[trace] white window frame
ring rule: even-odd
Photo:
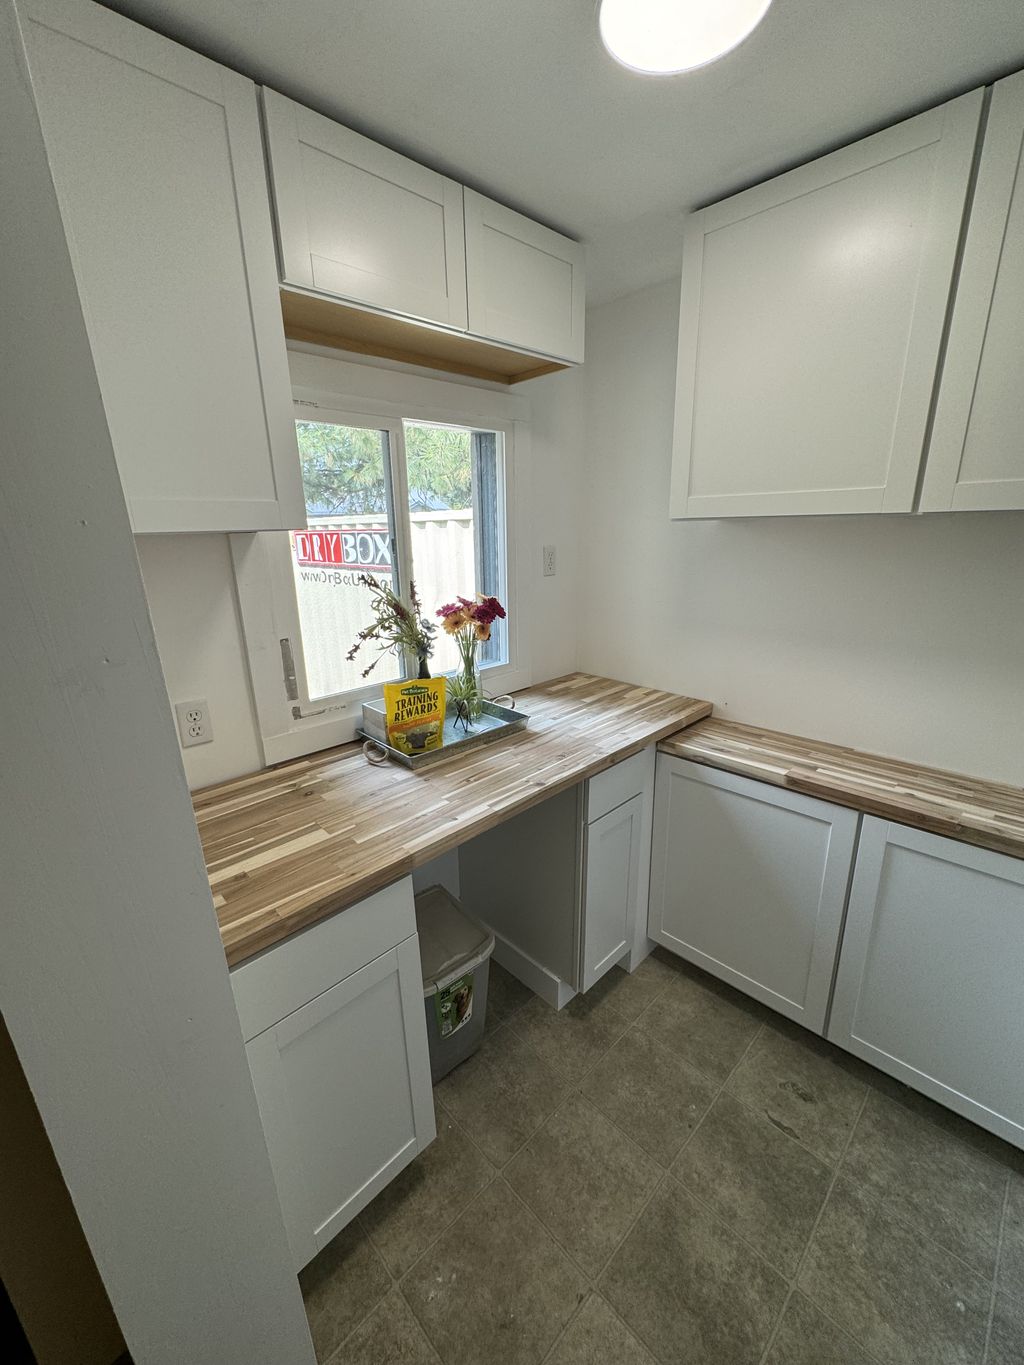
[[[295,384],[295,418],[364,426],[393,433],[404,421],[440,423],[500,432],[503,438],[506,606],[508,611],[508,661],[484,668],[483,681],[488,695],[496,696],[526,687],[533,681],[528,633],[529,610],[527,574],[519,551],[521,528],[528,525],[524,504],[529,484],[529,432],[526,422],[508,412],[513,405],[505,395],[440,381],[427,381],[430,393],[423,395],[424,381],[409,382],[401,374],[390,374],[388,386],[395,394],[387,399]],[[361,723],[361,702],[381,695],[381,682],[371,680],[367,685],[321,702],[296,701],[287,695],[280,639],[292,638],[297,622],[293,588],[273,566],[265,537],[273,531],[229,535],[257,722],[267,766],[352,741]],[[395,465],[395,532],[401,544],[397,564],[408,572],[412,555],[407,540],[406,470]],[[301,667],[296,650],[296,673]]]

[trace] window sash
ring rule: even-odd
[[[266,763],[273,764],[353,740],[360,725],[362,702],[380,695],[381,682],[372,678],[363,686],[312,702],[308,697],[295,590],[287,557],[273,555],[265,537],[273,533],[236,533],[229,536],[253,689],[253,697]],[[372,409],[340,406],[333,395],[320,396],[300,387],[305,397],[296,399],[296,419],[366,427],[388,433],[396,575],[399,585],[407,582],[412,562],[404,423],[461,427],[484,436],[493,431],[502,437],[501,477],[493,481],[499,526],[504,535],[505,563],[501,565],[500,545],[490,548],[478,540],[476,548],[478,582],[487,582],[485,556],[497,552],[498,595],[509,610],[504,657],[499,661],[482,658],[487,689],[492,696],[527,686],[531,681],[527,633],[527,605],[517,546],[519,502],[527,485],[523,466],[529,457],[528,430],[521,421],[479,412],[459,413],[456,402],[424,410],[419,402],[373,402]],[[300,698],[294,702],[285,696],[281,639],[291,639]],[[474,481],[482,479],[477,466]]]

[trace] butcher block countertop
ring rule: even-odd
[[[1024,859],[1024,788],[1004,785],[712,717],[658,744],[661,752],[747,776],[911,826]]]
[[[516,706],[530,717],[527,730],[416,773],[394,763],[374,767],[364,759],[360,743],[350,744],[193,793],[194,806],[228,963],[233,966],[291,934],[362,899],[442,853],[710,714],[711,703],[583,674],[575,674],[517,693]]]

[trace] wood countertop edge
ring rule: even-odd
[[[890,758],[777,732],[762,732],[778,741],[779,749],[773,745],[762,750],[740,729],[736,739],[747,747],[741,754],[721,750],[714,739],[702,748],[699,724],[694,734],[677,733],[658,743],[659,752],[824,800],[883,819],[1019,859],[1024,859],[1024,828],[1014,829],[1018,817],[995,806],[986,807],[977,800],[987,789],[994,794],[1008,793],[1024,801],[1024,789]],[[859,781],[858,762],[882,764],[905,773],[908,783],[918,771],[934,782],[949,781],[948,805],[926,792],[902,794]],[[841,769],[845,759],[850,765],[847,781],[799,761],[783,762],[779,750],[791,741],[822,748],[821,761],[831,769]],[[981,824],[964,817],[967,805],[976,811]],[[715,718],[713,724],[723,729],[740,723]],[[1011,822],[1005,830],[987,827]]]
[[[505,805],[493,807],[464,821],[442,816],[435,830],[415,841],[415,846],[392,854],[351,883],[277,919],[272,918],[254,928],[241,923],[221,923],[221,936],[228,967],[235,967],[279,943],[344,910],[410,874],[419,867],[493,827],[602,772],[711,715],[713,703],[680,697],[680,712],[646,728],[644,733],[588,756],[586,762],[573,762],[556,777],[540,781],[534,790],[514,794]],[[284,786],[315,772],[325,762],[322,755],[314,754],[193,792],[196,819],[201,829],[210,817],[210,805],[264,784],[270,774],[279,773]],[[355,755],[358,742],[326,753]],[[521,734],[526,741],[542,734],[528,729]],[[552,687],[563,680],[557,679],[543,686]]]

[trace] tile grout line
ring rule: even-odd
[[[858,1183],[858,1187],[863,1188],[866,1196],[872,1203],[883,1209],[886,1217],[922,1241],[935,1248],[944,1255],[954,1260],[974,1278],[983,1282],[990,1277],[959,1253],[940,1241],[923,1227],[919,1225],[909,1217],[892,1209],[881,1194],[865,1188]],[[837,1177],[841,1166],[845,1162],[855,1134],[853,1130],[837,1162]],[[853,1126],[854,1131],[859,1124],[862,1113],[873,1093],[878,1093],[870,1087],[864,1105]],[[998,1242],[995,1255],[998,1259]],[[830,1184],[829,1195],[833,1191]]]
[[[844,1161],[867,1104],[870,1090],[866,1089],[842,1150],[836,1162],[829,1185],[813,1223],[790,1282],[791,1292],[786,1301],[792,1296],[792,1291],[799,1289],[799,1279],[809,1252],[840,1175]],[[776,1340],[782,1323],[782,1314],[779,1315],[759,1364],[765,1365]],[[832,1322],[831,1317],[807,1294],[807,1298],[822,1315]],[[852,1333],[846,1332],[859,1348],[870,1354]],[[840,1330],[845,1331],[838,1323],[834,1323]]]
[[[994,1269],[984,1347],[982,1354],[982,1365],[986,1365],[989,1357],[992,1333],[999,1288],[999,1276],[1012,1183],[1010,1174],[1008,1171],[1000,1220]]]
[[[742,1053],[716,1090],[705,1112],[678,1149],[667,1169],[670,1173],[672,1168],[703,1126],[715,1105],[726,1089],[732,1078],[762,1035],[766,1026],[762,1021]],[[706,1073],[699,1072],[714,1083],[715,1078],[706,1076]],[[676,1182],[682,1184],[681,1180]]]
[[[556,1333],[555,1337],[549,1347],[538,1360],[538,1365],[544,1365],[552,1356],[574,1323],[581,1315],[586,1305],[593,1296],[594,1290],[590,1291],[583,1297],[561,1329]]]
[[[323,1364],[339,1365],[345,1345],[396,1288],[436,1362],[443,1360],[405,1295],[402,1282],[461,1217],[497,1180],[542,1228],[586,1284],[588,1290],[540,1359],[547,1362],[593,1295],[597,1297],[632,1336],[657,1358],[649,1344],[617,1311],[597,1285],[669,1178],[781,1278],[787,1287],[783,1303],[759,1362],[764,1365],[777,1341],[785,1313],[795,1293],[801,1292],[798,1282],[828,1204],[843,1171],[854,1138],[872,1094],[888,1094],[865,1078],[865,1091],[851,1129],[839,1155],[821,1205],[791,1277],[782,1272],[671,1170],[706,1122],[715,1104],[727,1093],[746,1112],[756,1117],[760,1112],[729,1091],[727,1086],[771,1023],[762,1019],[746,1047],[716,1090],[701,1117],[665,1166],[581,1089],[583,1084],[633,1030],[685,1063],[706,1081],[716,1081],[641,1026],[645,1017],[671,987],[667,978],[632,1019],[609,999],[600,1002],[623,1027],[586,1068],[570,1079],[550,1065],[515,1023],[534,995],[521,1002],[483,1036],[485,1041],[506,1030],[566,1089],[555,1106],[500,1165],[484,1151],[465,1125],[437,1098],[436,1108],[479,1155],[489,1170],[487,1180],[437,1233],[400,1276],[394,1274],[360,1213],[357,1224],[385,1270],[390,1284],[384,1294],[354,1326]],[[613,1248],[591,1276],[540,1217],[508,1182],[507,1169],[553,1118],[574,1098],[580,1098],[659,1168],[657,1178]],[[1012,1181],[1007,1169],[990,1295],[983,1359],[988,1358],[998,1291],[998,1278]],[[979,1280],[985,1278],[974,1267],[905,1218],[893,1216],[897,1222],[954,1258]],[[853,1341],[857,1339],[807,1296],[820,1315]],[[789,1133],[779,1130],[802,1150],[821,1162],[823,1158]],[[921,1117],[943,1132],[943,1125],[925,1113]]]
[[[601,1267],[594,1282],[594,1289],[608,1305],[625,1327],[636,1337],[655,1360],[660,1360],[658,1353],[637,1327],[631,1325],[621,1316],[597,1285],[597,1279],[605,1274],[614,1258],[620,1252],[642,1217],[659,1192],[672,1177],[671,1167],[697,1131],[735,1071],[741,1064],[762,1033],[764,1026],[762,1022],[711,1100],[704,1115],[681,1145],[669,1165],[663,1168],[659,1179],[630,1222],[625,1232]],[[633,1023],[634,1028],[641,1018],[654,1003],[653,999]],[[711,1211],[718,1222],[723,1221]],[[682,1188],[681,1182],[675,1181],[678,1185]]]

